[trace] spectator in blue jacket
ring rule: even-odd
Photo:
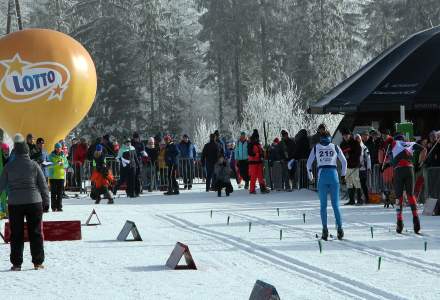
[[[191,190],[192,186],[192,182],[194,177],[194,161],[197,155],[195,146],[190,140],[188,134],[183,134],[181,142],[177,145],[180,153],[180,162],[179,166],[182,173],[184,185],[184,189]]]
[[[238,172],[237,177],[242,179],[245,183],[245,189],[248,189],[249,185],[248,160],[248,141],[247,137],[246,132],[242,131],[240,134],[240,137],[236,144],[235,151],[235,159],[237,162],[237,166]],[[238,180],[240,188],[241,186],[241,181],[239,180]]]
[[[168,169],[168,191],[164,195],[179,195],[179,186],[177,180],[178,162],[178,158],[180,154],[179,150],[177,146],[173,141],[171,135],[166,135],[164,138],[165,143],[166,141],[165,159]]]

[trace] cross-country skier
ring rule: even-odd
[[[392,151],[392,157],[391,164],[394,168],[394,187],[396,198],[400,202],[396,209],[397,213],[397,221],[396,232],[400,234],[403,230],[403,217],[402,213],[403,207],[403,192],[406,191],[407,198],[413,215],[413,223],[414,231],[417,235],[420,230],[420,222],[417,210],[417,200],[414,194],[415,177],[414,173],[413,158],[415,151],[420,151],[419,161],[421,162],[426,159],[426,148],[414,142],[406,142],[404,135],[399,134],[393,138],[391,137],[388,138],[385,143],[390,144]]]
[[[312,182],[313,178],[312,165],[315,160],[317,161],[318,173],[317,179],[320,202],[320,211],[323,228],[322,233],[322,239],[327,240],[328,236],[327,219],[327,196],[330,192],[331,202],[335,216],[337,228],[337,235],[338,239],[343,239],[344,234],[339,206],[339,202],[340,198],[339,193],[340,187],[337,169],[337,160],[339,159],[342,165],[341,178],[344,182],[347,169],[347,162],[342,151],[338,146],[331,143],[330,134],[327,132],[321,136],[320,143],[316,144],[310,153],[307,163],[307,167],[309,178]]]

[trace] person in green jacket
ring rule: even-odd
[[[63,190],[66,170],[69,166],[67,159],[62,149],[62,145],[59,143],[57,143],[53,152],[49,156],[48,160],[51,164],[48,169],[49,171],[49,179],[51,194],[51,207],[54,212],[58,211],[58,212],[62,211],[62,204]]]

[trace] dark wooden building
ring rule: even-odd
[[[349,127],[366,125],[392,129],[395,123],[400,121],[400,106],[405,105],[406,119],[414,123],[416,135],[426,135],[431,129],[440,129],[440,25],[415,34],[387,50],[371,61],[324,96],[317,102],[309,107],[309,112],[313,114],[340,113],[345,115],[341,126]]]

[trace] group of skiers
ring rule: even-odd
[[[382,139],[377,138],[377,132],[373,130],[369,132],[365,132],[361,135],[353,135],[346,129],[342,129],[343,141],[339,147],[331,143],[328,132],[321,134],[320,143],[314,146],[310,154],[307,164],[310,179],[313,179],[312,170],[312,163],[316,159],[318,168],[318,191],[321,203],[321,216],[323,228],[322,238],[327,240],[328,236],[326,210],[327,196],[330,192],[331,200],[334,211],[337,228],[337,237],[341,239],[344,235],[339,207],[339,180],[336,172],[337,164],[337,159],[342,163],[341,178],[347,187],[349,198],[347,205],[355,204],[355,194],[357,194],[358,204],[362,204],[361,189],[365,196],[365,203],[368,203],[368,195],[367,180],[368,174],[371,170],[372,161],[382,163],[381,170],[383,171],[389,168],[393,173],[394,191],[397,202],[397,218],[396,233],[403,233],[403,215],[404,191],[413,215],[413,229],[417,235],[420,231],[420,222],[417,209],[417,199],[415,193],[415,167],[420,168],[428,156],[427,148],[414,142],[407,141],[403,134],[398,133],[393,137],[388,134],[384,134]],[[368,145],[374,150],[371,156]],[[435,147],[437,144],[438,138],[436,138]],[[369,135],[374,136],[371,140]]]

